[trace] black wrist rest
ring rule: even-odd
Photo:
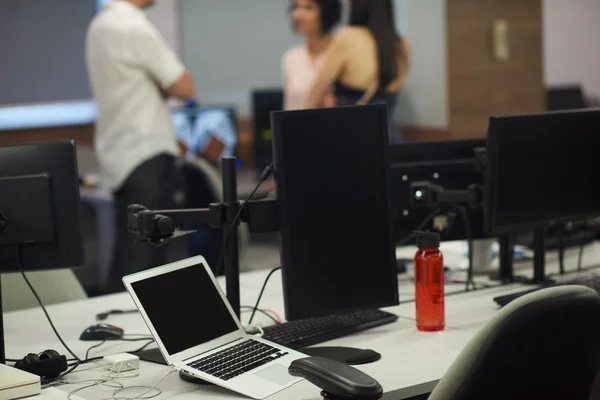
[[[350,366],[340,362],[320,357],[309,357],[292,362],[289,368],[290,375],[303,378],[322,389],[325,394],[331,399],[375,400],[380,399],[383,394],[383,390],[380,384],[374,379],[368,375]]]

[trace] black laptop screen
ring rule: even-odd
[[[131,286],[168,353],[172,355],[236,331],[238,327],[202,264],[192,266],[132,283]]]

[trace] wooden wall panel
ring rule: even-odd
[[[59,141],[68,140],[75,140],[78,145],[85,146],[93,146],[93,137],[94,125],[85,125],[83,126],[73,126],[31,129],[8,131],[0,131],[0,145],[35,142]]]
[[[447,0],[450,130],[453,138],[459,139],[485,136],[487,129],[489,116],[542,112],[544,108],[542,29],[542,7],[541,0]],[[511,57],[507,62],[499,62],[494,59],[492,53],[492,30],[493,22],[499,19],[506,19],[510,27],[509,34]]]

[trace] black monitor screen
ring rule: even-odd
[[[79,181],[74,143],[70,142],[0,146],[0,210],[6,219],[7,228],[4,233],[0,232],[0,266],[3,272],[24,270],[34,270],[78,267],[84,265],[84,250],[81,236],[80,213]]]
[[[546,111],[554,111],[573,110],[586,108],[584,93],[580,86],[568,86],[566,87],[554,87],[546,89]]]
[[[283,110],[284,106],[284,95],[282,90],[278,89],[274,90],[255,90],[252,95],[253,119],[254,123],[253,128],[254,139],[253,146],[253,160],[256,170],[260,173],[269,165],[273,162],[272,143],[272,133],[270,117],[270,112]]]
[[[278,202],[281,208],[282,226],[282,259],[286,316],[291,320],[353,310],[375,308],[398,303],[398,293],[386,162],[387,134],[387,111],[384,105],[272,113]]]
[[[578,219],[600,214],[600,194],[596,182],[596,175],[600,165],[598,150],[600,146],[600,110],[553,113],[526,116],[491,118],[487,146],[488,158],[485,200],[486,228],[493,234],[512,233],[516,230],[540,226],[554,220]]]
[[[178,353],[236,331],[238,327],[206,270],[202,264],[198,264],[132,283],[131,286],[160,339],[170,355]],[[198,315],[202,315],[203,323],[199,323]],[[195,306],[199,312],[192,312]]]

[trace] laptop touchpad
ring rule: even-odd
[[[273,383],[282,386],[287,385],[296,379],[289,374],[287,368],[279,364],[275,364],[254,374]]]

